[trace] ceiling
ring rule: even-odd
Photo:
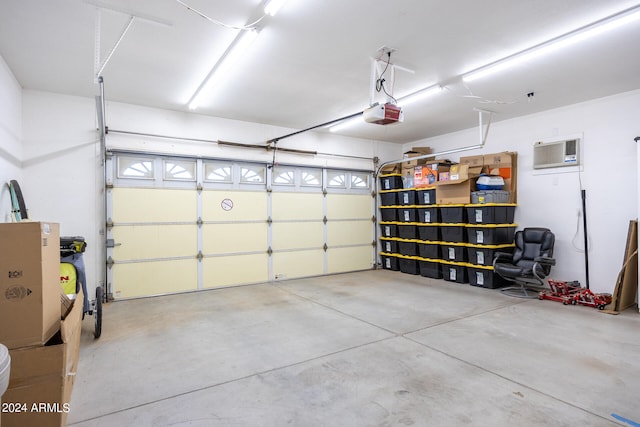
[[[303,130],[362,110],[370,104],[371,62],[383,45],[395,49],[390,60],[396,67],[393,95],[400,97],[426,86],[439,83],[445,90],[429,98],[404,108],[404,123],[384,126],[362,122],[339,133],[344,135],[399,143],[406,143],[475,126],[479,123],[476,108],[494,111],[493,121],[497,121],[640,88],[640,20],[494,75],[463,84],[461,76],[467,72],[638,4],[638,0],[455,0],[400,0],[392,1],[364,0],[289,0],[276,16],[265,16],[258,24],[261,33],[225,80],[201,104],[195,113]],[[1,0],[0,5],[0,53],[24,89],[92,97],[99,93],[94,72],[108,58],[102,73],[107,100],[188,112],[187,102],[238,31],[205,19],[176,0]],[[242,26],[262,17],[262,0],[181,0],[208,17],[231,26]],[[125,35],[119,40],[132,16],[136,16]]]

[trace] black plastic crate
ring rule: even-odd
[[[436,204],[436,192],[435,188],[431,189],[421,189],[416,191],[416,204],[421,205],[431,205]]]
[[[406,239],[415,239],[417,236],[416,224],[404,223],[398,223],[397,225],[398,237]]]
[[[470,243],[467,246],[467,259],[471,264],[489,266],[493,264],[493,260],[496,252],[501,252],[512,253],[514,248],[514,244],[490,245],[474,245]]]
[[[396,213],[397,221],[404,222],[417,222],[417,214],[416,210],[414,206],[404,206],[396,209]]]
[[[380,239],[380,244],[382,252],[391,253],[398,253],[398,242],[396,238],[387,237],[383,237],[381,238]]]
[[[410,274],[417,275],[419,274],[419,270],[418,259],[414,257],[404,257],[400,256],[398,258],[400,271],[404,273]]]
[[[439,205],[440,213],[440,218],[443,223],[466,223],[466,211],[464,205]]]
[[[418,253],[418,249],[417,240],[409,239],[398,239],[397,243],[398,249],[398,253],[405,256],[416,256]]]
[[[466,233],[465,224],[448,224],[442,223],[439,224],[441,239],[442,241],[451,242],[465,242],[467,237]]]
[[[397,209],[396,207],[392,207],[380,206],[379,208],[381,221],[396,221],[397,219]]]
[[[414,189],[407,189],[398,192],[398,204],[401,205],[415,205],[416,203],[416,190]]]
[[[399,261],[396,255],[392,254],[384,253],[380,253],[382,264],[383,269],[385,269],[395,271],[399,271],[400,269],[399,265]]]
[[[515,208],[516,206],[512,204],[475,204],[477,205],[466,206],[467,212],[468,223],[475,224],[506,224],[514,222]]]
[[[467,262],[467,253],[465,244],[457,244],[446,242],[442,242],[441,247],[441,258],[445,260],[459,262]]]
[[[393,190],[389,190],[391,191],[381,191],[380,194],[380,202],[382,206],[390,206],[397,205],[398,203],[398,192]]]
[[[379,175],[380,182],[380,186],[381,190],[386,190],[401,189],[403,188],[402,181],[402,176],[399,174],[389,174],[385,175]]]
[[[475,286],[493,289],[505,286],[510,283],[495,273],[492,266],[482,266],[472,265],[467,267],[469,282],[472,286]]]
[[[445,261],[441,261],[441,270],[444,280],[459,283],[469,283],[468,273],[467,268],[467,264],[463,263],[451,262]]]
[[[496,245],[500,244],[513,243],[515,231],[517,224],[476,224],[467,226],[467,234],[468,242],[474,244]]]
[[[417,225],[417,236],[419,240],[440,241],[440,228],[439,224],[422,223]]]
[[[435,241],[425,241],[417,240],[418,250],[418,255],[423,258],[437,259],[441,258],[441,247],[439,242]]]
[[[386,237],[396,237],[398,236],[398,232],[396,223],[392,222],[380,222],[380,224],[381,236]]]
[[[430,223],[436,223],[440,222],[439,219],[439,208],[434,206],[432,207],[422,207],[416,208],[417,222]]]
[[[418,258],[419,267],[419,271],[421,276],[426,277],[437,279],[441,279],[443,277],[442,274],[440,263],[438,260],[432,259],[422,259]]]

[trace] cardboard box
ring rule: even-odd
[[[0,341],[10,349],[35,345],[41,345],[52,337],[59,328],[60,314],[60,296],[61,292],[59,268],[60,260],[59,225],[54,223],[34,222],[21,222],[17,223],[0,223]]]
[[[479,167],[470,167],[469,164],[457,164],[451,166],[447,173],[440,174],[441,179],[437,182],[436,189],[436,204],[466,204],[470,203],[471,197],[471,191],[475,191],[475,182],[483,168]]]
[[[58,332],[43,346],[26,347],[10,350],[11,368],[9,387],[2,397],[3,402],[18,404],[21,410],[2,413],[2,427],[10,427],[37,426],[41,427],[56,426],[65,426],[67,415],[70,410],[70,399],[78,364],[83,308],[83,295],[81,290],[77,295],[69,315],[63,320],[58,322]],[[60,309],[58,305],[57,309],[59,314]]]
[[[474,156],[469,156],[461,157],[459,163],[462,164],[467,164],[472,167],[483,167],[484,165],[484,155],[478,155]]]
[[[430,164],[419,165],[414,168],[414,187],[419,188],[434,187],[438,180],[440,174],[446,174],[449,170],[451,164],[445,163],[428,163]]]
[[[404,153],[403,158],[408,160],[401,163],[401,173],[403,177],[414,173],[414,167],[425,164],[429,162],[430,158],[427,158],[415,160],[410,160],[414,157],[419,157],[432,152],[430,147],[413,147],[411,150]]]
[[[484,155],[484,164],[488,174],[501,176],[505,182],[504,190],[510,191],[510,203],[517,203],[517,152],[501,152],[497,153]]]

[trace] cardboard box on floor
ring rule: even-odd
[[[488,154],[484,155],[484,165],[488,174],[501,176],[504,180],[505,184],[504,189],[510,191],[510,203],[517,203],[517,152],[499,152],[501,153]]]
[[[20,348],[10,350],[11,366],[9,386],[2,398],[3,402],[19,405],[21,411],[6,412],[2,414],[2,427],[11,427],[36,426],[40,427],[65,426],[68,412],[70,411],[70,399],[78,364],[84,297],[81,290],[77,295],[71,310],[65,319],[58,322],[58,331],[45,345]],[[60,306],[57,306],[58,316],[60,312]]]
[[[476,179],[482,171],[482,167],[470,167],[469,164],[456,164],[451,166],[448,172],[440,174],[441,180],[438,181],[436,187],[436,204],[468,204],[471,200],[471,191],[475,191],[475,183]]]
[[[35,345],[41,345],[52,337],[59,328],[60,316],[60,262],[59,225],[54,223],[38,222],[20,222],[18,223],[0,223],[0,341],[10,349]]]

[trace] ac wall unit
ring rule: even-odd
[[[580,160],[579,151],[580,139],[569,139],[560,141],[548,142],[544,143],[540,142],[535,143],[533,147],[533,165],[534,169],[540,169],[580,165]]]

